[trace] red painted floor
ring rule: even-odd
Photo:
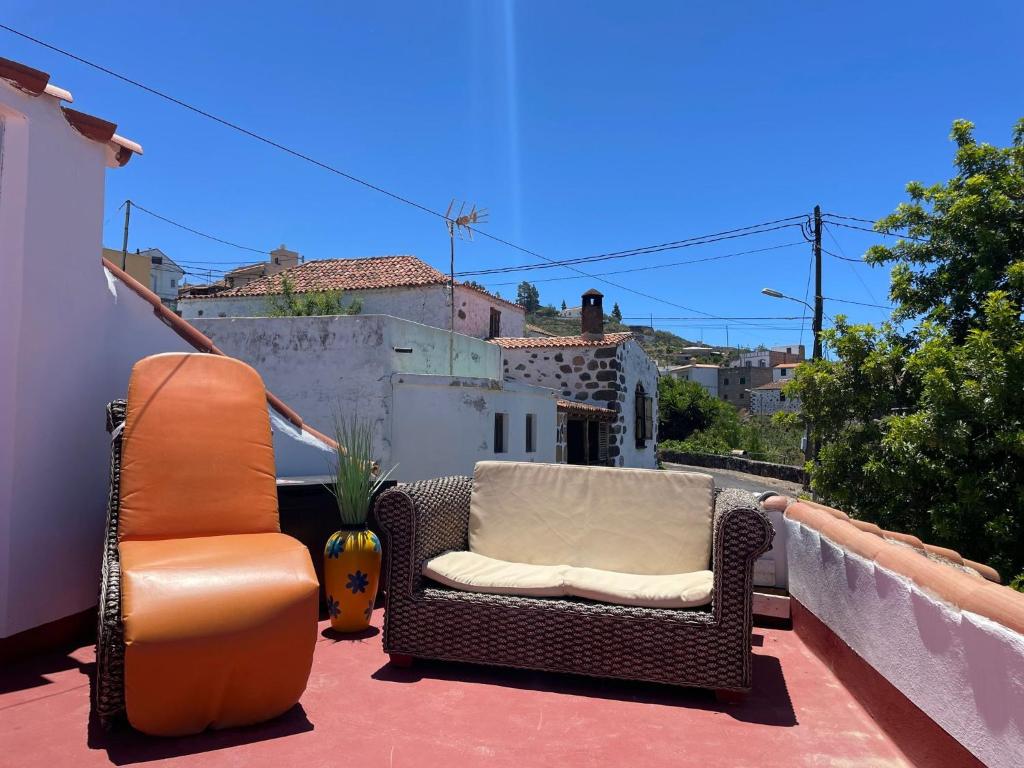
[[[126,729],[110,736],[89,723],[89,703],[93,648],[24,661],[0,671],[0,766],[17,768],[138,764],[196,766],[442,766],[626,766],[841,766],[873,768],[909,765],[904,755],[792,631],[755,628],[755,690],[744,703],[719,705],[709,692],[427,662],[405,671],[388,667],[376,627],[357,640],[333,638],[324,623],[308,688],[299,706],[271,724],[180,739],[152,739]],[[383,613],[376,612],[373,623],[379,628]]]

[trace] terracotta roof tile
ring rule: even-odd
[[[788,382],[788,380],[784,381],[772,381],[754,388],[756,390],[781,390]]]
[[[209,296],[195,296],[189,298],[224,298],[275,295],[281,293],[285,276],[290,280],[296,293],[335,291],[371,290],[448,284],[448,276],[413,255],[390,255],[362,258],[313,260],[252,281],[247,284]],[[473,286],[457,283],[460,288],[473,291],[520,311],[525,311],[522,307]],[[228,274],[236,274],[252,265],[247,265]]]
[[[586,338],[581,335],[571,336],[536,337],[503,337],[491,339],[490,341],[505,349],[539,348],[566,348],[605,347],[616,346],[635,337],[632,332],[605,333],[601,339],[594,339]]]
[[[612,420],[617,416],[617,412],[611,409],[597,406],[587,403],[576,401],[561,399],[557,399],[556,404],[558,409],[571,413],[576,413],[588,416],[596,417],[600,420]]]

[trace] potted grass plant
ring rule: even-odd
[[[345,417],[336,414],[334,426],[338,449],[332,469],[332,481],[328,488],[335,497],[341,526],[327,541],[324,552],[324,566],[326,601],[332,628],[341,632],[352,632],[365,629],[369,624],[378,588],[381,564],[381,545],[379,539],[367,526],[370,504],[378,488],[387,480],[394,468],[382,475],[374,462],[372,452],[372,424],[355,416]]]

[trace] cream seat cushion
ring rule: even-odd
[[[498,560],[467,551],[453,551],[434,558],[424,564],[422,575],[453,588],[484,593],[550,597],[565,596],[580,597],[613,604],[657,608],[690,608],[710,604],[713,586],[712,571],[705,570],[689,573],[654,575],[622,573],[591,568],[562,565],[535,565]]]
[[[478,462],[475,468],[469,519],[469,551],[494,559],[534,565],[567,565],[633,574],[666,575],[704,571],[710,567],[714,493],[710,475],[667,471],[516,462]]]

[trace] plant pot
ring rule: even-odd
[[[344,526],[329,537],[324,550],[324,572],[327,610],[333,629],[340,632],[355,632],[368,628],[378,588],[381,564],[381,544],[376,535],[364,525],[357,526]]]

